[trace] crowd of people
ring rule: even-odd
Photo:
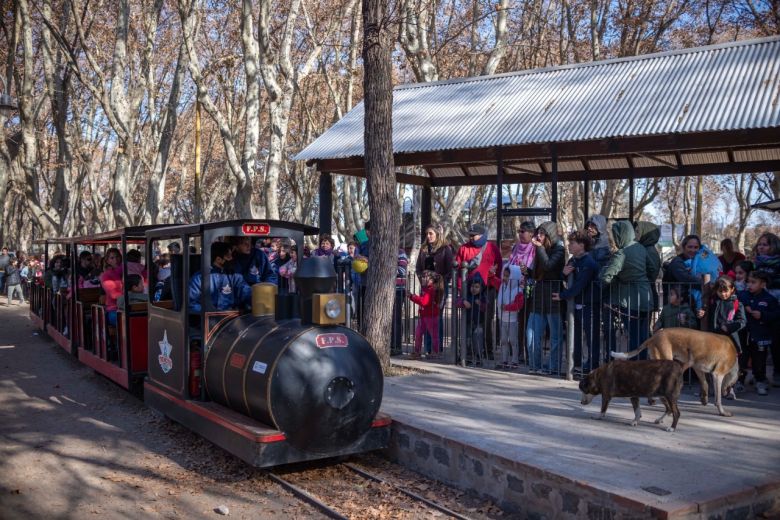
[[[7,305],[13,305],[16,300],[18,305],[23,305],[29,297],[29,285],[37,281],[42,283],[44,272],[43,263],[36,257],[27,257],[23,252],[10,252],[6,246],[0,250],[0,294],[7,295]]]
[[[400,308],[405,297],[418,309],[412,357],[440,358],[446,329],[444,318],[448,301],[458,312],[458,355],[478,367],[491,358],[498,369],[517,369],[524,360],[530,372],[560,373],[565,367],[564,324],[567,314],[574,318],[574,368],[584,373],[600,366],[622,332],[628,351],[637,348],[654,331],[671,327],[690,327],[730,336],[739,354],[740,376],[736,391],[742,391],[750,367],[759,394],[765,395],[771,385],[766,374],[767,357],[780,358],[780,239],[773,233],[763,233],[747,255],[737,251],[731,239],[720,242],[721,255],[716,255],[695,235],[686,236],[680,243],[679,253],[663,264],[657,247],[661,230],[651,222],[614,221],[609,228],[604,216],[593,215],[581,230],[572,231],[564,238],[555,222],[522,222],[517,229],[517,240],[505,256],[480,223],[467,228],[468,241],[456,248],[446,238],[441,226],[428,226],[413,270],[420,283],[420,292],[406,294],[408,254],[399,249],[393,324],[393,351],[400,352]],[[115,326],[117,311],[125,306],[124,287],[127,283],[129,303],[170,299],[173,255],[181,255],[181,245],[172,241],[165,252],[154,250],[151,281],[140,250],[127,250],[125,274],[120,250],[112,247],[102,252],[82,251],[72,267],[66,255],[54,253],[46,270],[38,258],[12,254],[4,247],[0,256],[0,290],[6,293],[9,306],[14,299],[24,304],[30,283],[39,283],[57,293],[70,294],[73,281],[81,288],[99,288],[105,299],[107,322]],[[280,294],[295,293],[298,245],[272,238],[253,241],[248,237],[226,237],[210,245],[210,301],[216,310],[247,308],[251,298],[250,286],[261,281],[278,284]],[[319,235],[316,249],[303,248],[302,256],[331,257],[340,276],[339,288],[349,293],[353,316],[360,321],[372,231],[369,223],[347,243],[339,245],[330,234]],[[191,311],[199,313],[202,275],[199,269],[187,281]],[[772,381],[780,387],[780,373]]]
[[[497,369],[517,369],[523,356],[530,372],[559,373],[563,369],[566,307],[571,304],[574,321],[574,369],[586,373],[602,364],[622,331],[628,351],[637,348],[655,330],[671,327],[689,327],[730,336],[739,355],[740,377],[735,391],[743,391],[749,367],[759,395],[766,395],[771,384],[780,387],[780,373],[770,382],[766,376],[767,355],[780,359],[780,239],[772,233],[763,233],[747,255],[735,250],[732,239],[724,239],[720,244],[721,255],[716,255],[694,234],[682,239],[679,253],[663,264],[657,245],[661,236],[659,227],[649,222],[614,221],[608,230],[605,217],[595,214],[582,229],[570,232],[565,239],[554,222],[524,222],[517,228],[517,240],[505,258],[496,243],[487,240],[485,226],[473,225],[467,229],[468,241],[456,249],[445,240],[440,227],[427,228],[415,269],[422,290],[410,298],[419,308],[412,355],[438,357],[442,342],[442,314],[451,286],[456,292],[452,301],[458,313],[457,354],[477,366],[492,358]]]

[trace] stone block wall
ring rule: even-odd
[[[436,480],[491,500],[506,511],[531,519],[568,519],[613,520],[659,518],[691,518],[714,520],[725,519],[770,518],[780,513],[780,484],[754,488],[724,497],[714,497],[702,504],[669,503],[659,507],[595,488],[584,482],[576,481],[527,464],[516,462],[449,439],[394,421],[390,445],[386,453],[390,459]]]

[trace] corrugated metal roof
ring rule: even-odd
[[[405,153],[476,148],[713,131],[780,127],[780,36],[764,39],[710,46],[671,52],[498,75],[400,86],[395,88],[393,103],[393,140],[395,153]],[[363,106],[362,102],[294,158],[298,160],[336,159],[363,156]]]

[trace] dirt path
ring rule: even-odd
[[[222,518],[213,510],[221,505],[228,506],[230,518],[305,518],[317,516],[252,469],[179,426],[153,413],[139,400],[77,362],[43,335],[36,335],[28,319],[26,306],[8,307],[0,304],[0,518],[109,518]]]

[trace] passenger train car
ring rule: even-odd
[[[62,313],[66,332],[57,342],[79,356],[79,360],[128,390],[143,390],[145,403],[257,468],[369,451],[388,447],[391,419],[379,412],[384,382],[378,358],[366,339],[345,326],[346,308],[344,294],[336,292],[336,274],[332,260],[319,258],[301,259],[292,284],[257,283],[251,286],[251,307],[217,309],[211,297],[211,244],[217,241],[238,242],[277,238],[302,250],[305,236],[317,234],[317,228],[287,222],[250,220],[149,228],[129,228],[65,241],[72,266],[77,264],[80,252],[117,247],[122,253],[124,269],[127,274],[127,251],[132,247],[145,251],[150,302],[132,305],[117,313],[117,327],[109,326],[100,288],[79,288],[77,276],[73,274],[74,291],[54,298],[44,293],[31,308],[32,321],[50,323],[50,314]],[[170,250],[170,266],[163,271],[154,268],[155,252]],[[190,282],[198,271],[202,282],[200,291],[192,290]],[[126,302],[129,291],[125,282],[123,290]],[[56,339],[59,328],[48,332]]]

